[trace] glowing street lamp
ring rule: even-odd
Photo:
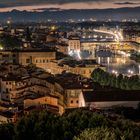
[[[10,25],[11,23],[11,21],[9,20],[7,20],[7,24]]]
[[[134,71],[129,69],[128,72],[128,74],[133,75],[134,73]]]
[[[0,50],[3,50],[3,46],[1,44],[0,46]]]
[[[131,71],[131,74],[134,74],[134,71]]]
[[[118,74],[118,71],[114,70],[112,70],[112,73],[116,75]]]
[[[115,72],[116,76],[118,73],[116,70]]]
[[[131,70],[129,68],[128,73],[131,73]]]
[[[57,27],[53,26],[52,25],[51,30],[55,30],[56,28]]]
[[[115,70],[112,70],[112,73],[115,73]]]

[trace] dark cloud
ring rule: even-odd
[[[140,4],[140,3],[136,2],[117,2],[113,4],[122,5],[133,5]]]
[[[72,3],[80,3],[80,2],[88,4],[89,2],[89,4],[92,3],[99,3],[99,4],[103,2],[110,3],[118,5],[129,5],[140,4],[139,2],[140,0],[127,0],[127,2],[124,1],[126,0],[0,0],[0,8],[10,7],[23,6],[38,5],[44,5],[55,4],[60,5]]]
[[[1,8],[4,7],[3,5],[5,5],[6,8],[7,7],[22,6],[32,5],[36,5],[41,4],[39,5],[44,4],[58,4],[60,5],[70,3],[77,3],[81,2],[85,3],[96,2],[96,3],[103,2],[107,2],[112,0],[0,0],[0,6]]]

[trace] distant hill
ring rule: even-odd
[[[73,19],[83,19],[83,18],[87,19],[93,17],[91,18],[95,18],[98,20],[105,20],[110,18],[111,19],[115,20],[130,19],[135,19],[135,18],[140,20],[140,7],[137,7],[133,8],[127,8],[109,9],[93,9],[79,10],[75,9],[65,10],[55,9],[49,8],[51,9],[41,9],[44,11],[40,12],[34,11],[35,12],[23,11],[14,10],[10,12],[6,12],[0,13],[0,21],[6,21],[10,16],[15,22],[34,21],[46,21],[49,19],[60,21],[64,20]]]

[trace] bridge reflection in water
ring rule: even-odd
[[[129,74],[128,71],[129,70],[133,71],[133,74],[138,74],[140,73],[139,66],[140,64],[139,64],[132,60],[130,60],[130,55],[133,50],[137,51],[137,47],[136,49],[135,45],[131,44],[131,42],[123,42],[119,43],[113,42],[93,42],[88,43],[86,42],[81,44],[81,52],[88,52],[89,55],[87,55],[89,59],[96,59],[97,63],[101,64],[106,66],[108,71],[111,72],[114,70],[118,72],[119,73],[125,74]]]

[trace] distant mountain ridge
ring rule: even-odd
[[[124,19],[136,19],[140,20],[140,7],[129,8],[125,7],[127,8],[109,9],[79,9],[61,10],[56,8],[44,9],[37,9],[40,10],[44,10],[39,12],[35,11],[31,12],[27,11],[22,11],[14,10],[10,12],[4,12],[0,13],[0,21],[6,21],[10,16],[14,22],[23,22],[32,21],[36,22],[41,21],[46,21],[49,19],[60,21],[64,21],[70,19],[83,19],[95,18],[98,20],[105,20],[110,19],[118,21]]]

